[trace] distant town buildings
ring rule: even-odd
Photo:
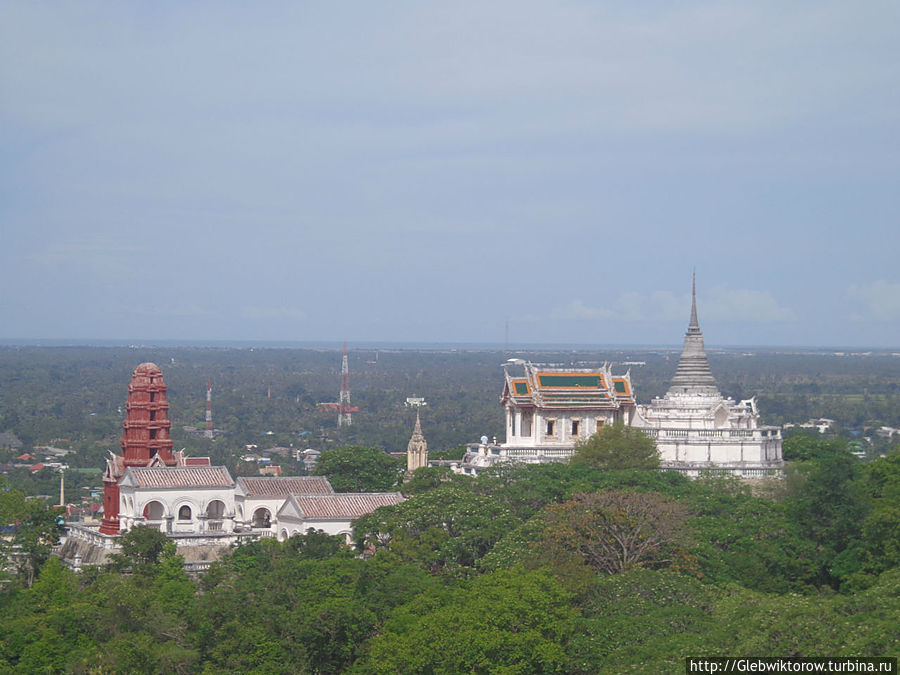
[[[825,434],[834,429],[835,424],[835,420],[827,418],[813,418],[804,423],[798,424],[784,424],[784,429],[798,428],[808,430],[814,430],[821,434]]]

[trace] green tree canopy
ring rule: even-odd
[[[654,441],[638,428],[618,424],[606,425],[589,438],[578,442],[571,462],[575,464],[587,464],[605,470],[647,469],[658,469],[660,464],[658,451]]]
[[[577,612],[571,605],[566,591],[546,572],[514,569],[491,573],[475,579],[463,590],[436,604],[434,599],[413,602],[399,609],[384,631],[374,638],[367,658],[356,667],[360,673],[568,673],[565,645],[573,634]]]
[[[156,564],[169,543],[165,535],[157,528],[140,525],[133,528],[121,536],[120,543],[123,553],[111,555],[113,566],[120,569],[129,566],[136,570],[145,568],[150,565]],[[174,555],[174,543],[171,547]]]
[[[388,491],[396,489],[403,470],[402,462],[377,448],[356,446],[346,446],[321,453],[313,474],[326,476],[337,492],[371,492]]]
[[[827,439],[818,433],[796,432],[784,439],[783,446],[783,459],[790,461],[802,461],[814,459],[826,455],[847,450],[847,441],[843,439]]]

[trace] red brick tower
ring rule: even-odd
[[[172,451],[173,445],[170,435],[171,423],[168,418],[167,388],[164,382],[160,368],[154,363],[142,363],[134,370],[129,388],[121,445],[122,456],[115,455],[107,460],[107,469],[104,475],[104,515],[99,532],[106,534],[118,534],[119,480],[127,467],[155,465],[175,466],[176,462]]]

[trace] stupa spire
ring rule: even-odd
[[[407,455],[407,471],[412,472],[421,467],[427,466],[427,443],[422,432],[419,412],[417,408],[416,415],[416,421],[412,435],[408,444]]]
[[[667,396],[679,395],[702,396],[720,396],[717,386],[709,365],[702,333],[697,316],[696,291],[696,271],[692,276],[692,300],[691,313],[688,328],[685,335],[682,352],[676,372],[672,380]]]
[[[700,330],[697,316],[696,297],[696,271],[694,268],[692,275],[692,305],[688,331],[700,332]]]

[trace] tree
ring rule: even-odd
[[[867,483],[872,497],[872,509],[862,525],[865,548],[864,570],[868,573],[879,573],[894,567],[900,566],[900,448],[896,448],[888,455],[871,462],[866,468]]]
[[[687,560],[682,546],[687,543],[685,523],[689,515],[688,509],[680,503],[657,494],[622,491],[608,491],[577,494],[574,499],[548,508],[545,538],[581,555],[591,567],[608,574],[615,574],[637,567],[662,567]]]
[[[448,483],[459,482],[471,479],[452,473],[447,467],[430,467],[427,466],[418,468],[408,480],[404,482],[401,488],[404,496],[408,496],[424,492],[441,486]]]
[[[354,536],[359,548],[374,547],[378,550],[392,551],[405,560],[413,561],[435,572],[462,567],[473,567],[508,530],[520,523],[507,507],[494,498],[476,495],[456,485],[445,485],[418,495],[396,506],[382,507],[354,521]]]
[[[313,474],[326,476],[337,492],[372,492],[395,490],[403,470],[402,462],[377,448],[354,446],[348,446],[323,452],[320,456]]]
[[[825,439],[818,433],[797,432],[785,438],[783,445],[783,458],[787,461],[804,461],[814,459],[824,455],[847,450],[847,441],[839,439]]]
[[[638,428],[617,423],[605,426],[589,438],[578,442],[571,460],[575,464],[587,464],[605,470],[644,469],[658,469],[660,464],[658,451],[654,441]]]
[[[113,566],[119,569],[130,566],[136,571],[157,563],[170,542],[159,529],[141,525],[133,528],[120,537],[122,553],[112,555]]]
[[[822,577],[821,582],[837,585],[842,577],[849,576],[860,569],[862,561],[861,527],[871,509],[871,498],[862,479],[860,461],[845,449],[836,449],[810,460],[798,463],[795,470],[788,474],[789,495],[784,503],[788,514],[797,524],[804,535],[815,541],[822,553],[822,564],[827,569],[836,563],[836,567]]]
[[[57,520],[60,514],[57,508],[48,508],[41,500],[28,498],[18,490],[6,489],[6,480],[0,477],[0,527],[10,527],[14,533],[12,538],[0,538],[0,566],[6,569],[8,563],[12,563],[24,580],[26,585],[30,587],[39,568],[49,557],[51,548],[58,540],[58,528]]]
[[[569,594],[545,571],[525,571],[520,568],[491,573],[478,577],[464,588],[415,601],[399,609],[383,630],[372,640],[369,652],[354,672],[377,673],[563,673],[570,671],[564,647],[573,634],[577,612],[571,605]]]

